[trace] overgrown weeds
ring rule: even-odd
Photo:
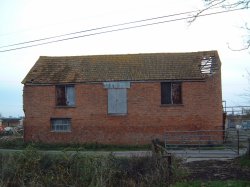
[[[250,182],[249,181],[235,180],[228,180],[226,181],[207,181],[205,182],[201,181],[197,181],[181,182],[177,183],[171,186],[174,187],[246,187],[250,186]]]
[[[122,151],[126,150],[127,151],[132,150],[130,151],[137,150],[148,150],[152,149],[150,144],[146,145],[114,145],[110,144],[92,143],[55,143],[33,142],[24,142],[23,137],[13,138],[13,136],[8,136],[8,139],[2,140],[0,140],[0,148],[9,149],[24,149],[30,145],[40,150],[62,150],[73,151],[77,150],[82,151],[93,151],[91,150],[98,151]]]
[[[250,168],[250,155],[248,155],[246,154],[238,158],[238,161],[241,166],[241,167]]]
[[[172,163],[172,176],[170,176],[168,164],[167,160],[161,157],[144,157],[122,158],[115,157],[111,154],[107,156],[90,156],[84,155],[79,152],[70,153],[66,152],[62,154],[44,154],[37,151],[33,146],[28,146],[24,151],[16,153],[2,154],[1,157],[1,165],[0,182],[1,186],[80,186],[96,186],[100,187],[111,186],[122,186],[126,187],[133,186],[166,186],[175,181],[183,177],[184,174],[181,166],[176,159],[173,159]]]

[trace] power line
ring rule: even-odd
[[[170,22],[178,21],[182,20],[196,17],[195,14],[194,16],[190,16],[168,20],[150,23],[127,27],[115,29],[104,31],[93,33],[77,36],[60,39],[41,43],[35,44],[19,47],[3,50],[0,51],[1,52],[6,52],[16,50],[33,47],[43,45],[70,40],[85,37],[91,36],[108,33],[132,29],[149,26],[165,23]],[[55,36],[26,42],[19,43],[1,47],[1,48],[5,47],[9,47],[19,45],[45,40],[56,38],[64,36],[86,32],[99,30],[102,29],[109,28],[126,25],[130,24],[135,23],[143,22],[152,20],[159,19],[166,17],[172,17],[174,14],[170,15],[147,19],[135,21],[119,24],[101,27],[82,31]],[[220,11],[215,12],[199,15],[198,16],[198,17],[202,17],[212,15],[224,13],[231,12],[244,9],[245,8],[237,8],[239,9],[235,9]],[[189,11],[191,12],[183,13],[176,14],[174,15],[180,15],[194,12],[198,12],[196,11]]]
[[[19,45],[26,44],[40,41],[47,40],[55,38],[64,37],[62,36],[67,36],[75,34],[79,34],[80,33],[94,31],[104,29],[120,26],[122,26],[130,24],[138,23],[148,21],[170,17],[177,16],[185,14],[199,12],[199,10],[194,10],[196,11],[190,11],[179,13],[172,14],[164,16],[156,17],[140,20],[135,21],[127,22],[124,23],[111,25],[102,27],[94,28],[92,29],[79,31],[65,34],[53,36],[39,39],[23,42],[13,44],[2,46],[0,46],[0,48],[4,48]],[[221,7],[214,7],[210,9],[216,9]]]
[[[188,12],[179,13],[163,16],[151,18],[140,20],[128,22],[106,26],[94,28],[92,29],[85,30],[74,32],[69,33],[60,35],[53,36],[39,39],[33,40],[28,41],[24,42],[17,43],[3,46],[0,46],[0,48],[4,48],[13,46],[25,44],[32,43],[40,41],[52,39],[62,37],[76,34],[80,34],[81,33],[93,31],[105,29],[115,27],[127,25],[132,24],[148,21],[159,19],[170,17],[177,16],[185,14],[197,12],[198,11],[186,11]]]

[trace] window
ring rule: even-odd
[[[71,119],[69,118],[58,118],[54,119],[51,119],[51,131],[56,132],[70,132],[71,130]]]
[[[56,86],[56,105],[59,106],[74,106],[75,104],[75,87],[72,85],[59,85],[61,86]]]
[[[103,84],[105,89],[106,88],[108,91],[108,114],[115,115],[123,115],[127,114],[127,89],[130,88],[130,82],[126,81],[121,81],[117,82],[104,82]]]
[[[182,104],[181,86],[181,83],[179,82],[162,82],[161,85],[161,104]]]
[[[127,89],[123,89],[119,88],[121,89],[108,89],[108,114],[127,114]]]

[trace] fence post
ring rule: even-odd
[[[240,147],[239,138],[239,129],[237,129],[237,153],[239,156],[239,145]]]
[[[166,150],[167,148],[167,133],[165,132],[164,140],[165,148]]]
[[[170,180],[173,174],[172,171],[172,155],[170,154],[167,155],[168,164],[169,178]]]
[[[247,153],[247,155],[250,156],[250,138],[248,138]]]

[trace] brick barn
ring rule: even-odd
[[[222,108],[221,74],[220,70],[221,64],[217,51],[203,51],[201,52],[175,53],[159,53],[112,55],[78,56],[53,57],[41,56],[24,79],[22,83],[24,84],[23,97],[25,117],[24,124],[25,141],[38,141],[48,143],[91,143],[96,142],[106,144],[149,144],[153,138],[162,138],[164,131],[177,130],[223,130],[222,119],[223,115]]]

